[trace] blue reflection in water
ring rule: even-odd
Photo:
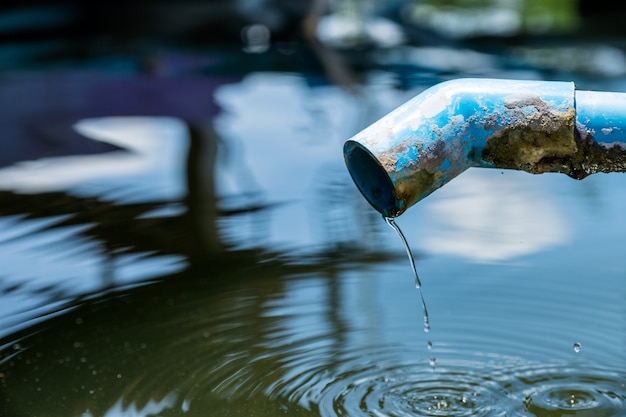
[[[623,175],[595,175],[579,183],[564,176],[478,170],[463,175],[397,220],[416,255],[416,264],[427,293],[434,345],[427,351],[419,295],[415,290],[401,242],[353,188],[341,159],[341,143],[375,114],[384,113],[407,97],[385,86],[369,85],[365,101],[330,86],[312,90],[296,75],[258,73],[217,89],[215,97],[224,110],[202,131],[218,145],[192,148],[195,134],[178,118],[89,118],[78,124],[82,132],[129,150],[88,156],[58,157],[0,168],[2,188],[0,306],[0,410],[12,414],[119,416],[142,415],[229,415],[358,416],[445,415],[526,416],[562,413],[626,416],[625,286],[623,198]],[[578,354],[572,350],[574,341],[585,346]],[[438,360],[435,370],[428,363],[433,355]]]

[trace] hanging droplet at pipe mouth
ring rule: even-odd
[[[345,142],[343,150],[346,166],[356,186],[368,202],[385,217],[397,217],[413,205],[472,166],[522,170],[530,173],[559,172],[580,179],[597,172],[626,172],[626,93],[576,91],[572,82],[487,79],[456,79],[430,87]]]

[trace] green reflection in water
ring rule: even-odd
[[[436,355],[442,364],[432,371],[422,345],[408,349],[401,340],[407,340],[407,326],[419,332],[415,312],[400,326],[370,322],[377,316],[364,313],[377,296],[368,290],[368,299],[347,296],[367,283],[368,275],[354,274],[365,266],[373,269],[372,260],[349,262],[345,259],[295,265],[278,259],[258,263],[258,254],[231,252],[219,261],[128,289],[119,289],[70,303],[71,307],[0,341],[0,416],[207,416],[295,416],[450,415],[515,416],[549,415],[554,398],[570,399],[573,392],[580,409],[600,415],[625,415],[624,370],[589,366],[588,362],[555,361],[553,350],[527,341],[534,335],[524,329],[528,314],[502,314],[499,307],[512,304],[513,297],[501,292],[502,299],[488,305],[489,317],[481,320],[477,312],[460,307],[459,312],[472,316],[467,322],[452,313],[436,327],[443,342]],[[381,281],[391,284],[400,267],[390,269],[391,263],[383,263]],[[407,309],[396,312],[390,320],[396,322]],[[563,340],[552,328],[551,333],[557,345]],[[383,329],[398,333],[396,338],[381,334]],[[412,290],[409,305],[416,306],[416,295]],[[582,399],[590,395],[596,399],[582,404]],[[528,294],[513,290],[524,301]],[[524,350],[525,356],[506,356]],[[462,299],[452,298],[451,309]],[[567,290],[558,295],[569,300]],[[537,297],[553,305],[551,298]],[[407,284],[404,274],[397,281]],[[383,308],[374,313],[384,315]]]
[[[263,315],[269,302],[284,295],[284,281],[276,275],[289,269],[284,266],[245,267],[215,265],[131,289],[104,294],[83,302],[2,342],[0,369],[0,414],[4,416],[158,415],[275,415],[289,411],[290,415],[311,415],[308,411],[282,401],[269,401],[262,389],[268,382],[283,377],[276,365],[282,357],[270,354],[267,339],[278,331],[279,318]]]

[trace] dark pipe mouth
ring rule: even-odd
[[[397,202],[394,193],[394,186],[388,174],[373,154],[362,145],[356,141],[349,140],[344,145],[344,157],[346,165],[351,176],[357,187],[370,204],[385,217],[394,217],[399,213]]]

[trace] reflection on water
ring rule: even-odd
[[[140,198],[144,201],[151,199],[156,200],[181,198],[184,194],[184,164],[189,146],[188,135],[184,125],[180,120],[172,118],[142,117],[109,117],[79,120],[74,126],[77,131],[89,138],[119,147],[121,150],[91,155],[75,156],[76,155],[41,158],[34,161],[25,161],[0,169],[0,188],[23,193],[38,193],[71,189],[74,193],[90,195],[111,194],[117,200],[125,201]],[[120,193],[122,186],[125,194],[120,196],[113,194],[117,189]]]
[[[472,169],[448,185],[436,201],[429,205],[430,216],[437,225],[424,232],[423,243],[432,251],[462,256],[480,262],[494,262],[517,258],[524,255],[539,252],[564,243],[570,236],[571,226],[567,224],[567,219],[557,207],[554,201],[555,197],[545,183],[545,179],[509,171],[496,175],[485,170]]]
[[[71,150],[40,148],[3,153],[0,180],[0,415],[5,416],[293,416],[626,416],[626,267],[623,244],[624,175],[594,175],[579,183],[559,174],[538,176],[508,171],[471,170],[396,220],[406,236],[428,295],[432,345],[422,329],[422,303],[411,279],[402,242],[356,191],[342,162],[342,140],[421,89],[433,75],[374,74],[354,93],[297,74],[256,72],[242,78],[200,83],[206,89],[157,87],[105,79],[104,86],[133,86],[132,93],[169,90],[141,115],[89,107],[83,110],[79,92],[92,91],[83,84],[60,83],[78,93],[58,107],[73,116],[51,129],[40,115],[53,115],[54,101],[38,102],[49,90],[28,84],[29,99],[38,116],[3,119],[15,132],[39,119],[52,136],[73,132]],[[190,106],[168,112],[167,101],[189,93]],[[393,86],[419,84],[414,90],[400,91]],[[78,133],[92,137],[94,149]]]
[[[433,371],[420,339],[415,294],[402,297],[402,288],[407,288],[403,265],[388,262],[373,268],[346,268],[328,263],[323,268],[275,263],[251,267],[240,260],[165,276],[140,287],[107,293],[78,303],[56,316],[4,339],[1,383],[3,398],[0,403],[6,415],[76,415],[206,415],[207,409],[220,415],[359,415],[557,415],[575,410],[591,410],[596,415],[626,415],[625,370],[611,360],[624,360],[622,327],[612,319],[624,318],[623,305],[614,310],[575,320],[579,330],[574,333],[596,345],[574,357],[562,331],[547,339],[545,334],[567,321],[561,318],[541,320],[538,316],[560,308],[560,303],[576,302],[576,295],[566,293],[557,305],[548,293],[531,298],[529,289],[542,281],[534,277],[518,300],[504,300],[488,309],[468,308],[464,295],[452,290],[435,299],[438,365]],[[503,305],[532,306],[537,314],[503,314]],[[435,290],[444,294],[447,283],[441,283]],[[505,330],[513,319],[516,329]]]

